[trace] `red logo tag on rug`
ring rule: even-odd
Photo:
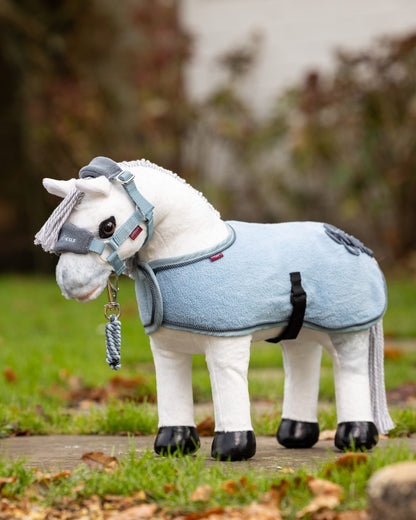
[[[210,260],[213,262],[218,260],[222,258],[223,258],[223,254],[221,253],[219,253],[215,255],[211,257],[210,256]]]
[[[129,237],[133,240],[135,240],[140,234],[143,230],[139,224],[138,226],[136,226],[130,234]]]

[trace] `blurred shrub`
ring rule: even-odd
[[[41,268],[49,258],[32,246],[33,236],[57,202],[42,192],[41,177],[69,178],[74,176],[79,168],[97,155],[107,155],[116,160],[128,160],[147,156],[167,167],[178,169],[181,137],[187,117],[187,106],[182,89],[182,64],[189,54],[189,39],[178,26],[176,3],[172,0],[130,0],[126,2],[114,2],[110,0],[3,0],[0,5],[0,108],[2,115],[0,148],[3,180],[0,192],[0,239],[7,247],[0,260],[0,268]]]
[[[361,237],[387,262],[408,255],[416,245],[416,34],[402,39],[384,39],[365,53],[338,53],[334,73],[324,77],[315,72],[308,74],[303,84],[296,86],[279,99],[266,118],[257,118],[239,94],[239,81],[245,81],[229,57],[243,55],[235,51],[225,60],[234,81],[216,91],[201,109],[202,141],[211,142],[212,149],[226,142],[226,150],[222,149],[225,162],[233,174],[224,176],[222,187],[228,201],[225,211],[228,216],[266,221],[296,219],[313,219],[330,221]],[[218,163],[209,167],[218,169]]]

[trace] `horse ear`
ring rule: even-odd
[[[48,192],[52,194],[63,198],[67,195],[74,189],[75,185],[75,179],[65,180],[59,180],[48,178],[44,178],[42,182],[44,187]]]
[[[89,193],[93,195],[99,195],[101,194],[106,196],[109,195],[111,188],[111,184],[107,177],[103,176],[99,176],[94,178],[90,177],[75,180],[75,185],[78,190],[85,193]]]

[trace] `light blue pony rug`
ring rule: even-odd
[[[306,294],[303,326],[327,332],[351,332],[368,328],[380,320],[386,309],[387,298],[385,280],[371,251],[355,238],[330,225],[312,222],[295,222],[269,225],[229,221],[229,237],[213,249],[187,256],[154,261],[149,263],[139,262],[135,277],[140,316],[148,334],[162,327],[220,336],[239,336],[259,330],[287,325],[292,315],[291,292],[293,288],[293,274],[298,274],[298,285]]]

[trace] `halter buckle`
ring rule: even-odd
[[[132,172],[126,170],[121,172],[113,178],[122,185],[126,185],[129,184],[134,180],[135,176]]]

